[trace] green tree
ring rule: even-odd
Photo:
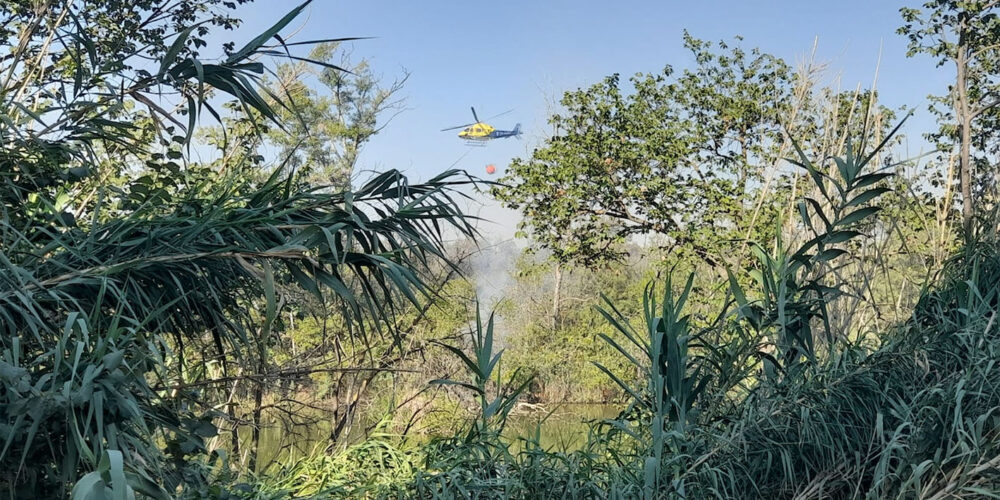
[[[957,145],[959,162],[958,172],[962,199],[962,215],[964,232],[967,238],[972,237],[974,210],[974,185],[977,181],[989,183],[995,172],[990,171],[986,155],[992,152],[1000,130],[996,106],[1000,101],[1000,21],[997,15],[998,2],[993,0],[960,1],[956,0],[934,0],[925,2],[921,8],[904,7],[900,10],[904,24],[897,32],[909,39],[908,55],[925,54],[934,58],[938,66],[954,64],[955,78],[946,96],[932,98],[931,110],[937,114],[942,126],[940,131],[930,136],[944,148],[951,148]]]
[[[638,74],[629,81],[634,90],[629,92],[616,74],[586,89],[567,92],[560,101],[564,111],[549,118],[556,133],[527,159],[515,159],[493,194],[506,205],[524,212],[522,228],[557,260],[593,266],[622,257],[621,244],[632,235],[655,234],[666,236],[668,245],[678,250],[692,251],[707,259],[716,259],[715,242],[740,228],[746,191],[761,179],[764,164],[773,161],[773,148],[780,139],[780,119],[790,96],[792,80],[787,64],[772,56],[721,43],[717,54],[712,45],[685,35],[685,46],[695,55],[696,65],[675,78],[669,65],[659,74]]]
[[[363,146],[389,123],[395,113],[402,110],[403,100],[398,95],[408,77],[407,72],[387,85],[382,85],[367,59],[353,61],[350,52],[337,43],[323,43],[314,48],[310,54],[310,59],[321,62],[320,66],[301,62],[280,65],[277,72],[278,80],[272,84],[274,94],[284,97],[288,105],[278,111],[279,120],[285,125],[285,130],[272,128],[267,135],[268,140],[278,146],[281,158],[287,158],[286,167],[297,171],[312,183],[320,185],[346,186],[350,181]],[[319,90],[309,84],[309,78],[316,78],[323,90]]]
[[[13,1],[0,4],[0,39],[11,51],[0,62],[0,98],[5,118],[0,127],[0,141],[5,147],[0,162],[4,170],[0,194],[4,216],[20,227],[33,228],[26,218],[56,215],[70,226],[95,199],[95,181],[105,181],[149,160],[154,148],[183,141],[192,130],[200,110],[213,111],[209,103],[193,106],[204,87],[214,88],[270,115],[269,107],[262,107],[253,86],[263,67],[247,59],[257,54],[266,38],[237,52],[231,42],[224,45],[226,56],[212,63],[199,59],[199,49],[205,47],[205,37],[211,28],[233,29],[239,22],[230,15],[230,9],[245,2],[137,0],[120,5],[97,0],[79,0],[60,2]],[[161,151],[157,166],[177,171],[179,152],[176,147],[168,160]]]

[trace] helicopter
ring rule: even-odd
[[[459,137],[473,143],[484,143],[489,140],[513,137],[517,137],[522,134],[520,123],[516,124],[513,130],[497,130],[492,126],[480,120],[477,115],[474,107],[470,107],[474,118],[476,122],[468,124],[442,129],[442,131],[447,131],[459,129],[463,129],[458,134]],[[488,118],[487,120],[501,116],[508,113],[513,110],[510,110]]]

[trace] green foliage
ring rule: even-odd
[[[391,498],[406,495],[404,486],[412,481],[420,464],[421,455],[414,450],[400,447],[391,436],[379,431],[363,442],[353,445],[334,455],[317,455],[306,460],[298,460],[285,464],[269,476],[267,481],[257,490],[252,498],[341,498],[350,496],[373,498]]]
[[[135,499],[135,493],[126,482],[124,471],[124,462],[121,452],[116,450],[105,451],[96,471],[87,474],[75,485],[71,494],[73,500],[88,500]]]
[[[337,457],[338,465],[301,476],[302,485],[318,477],[353,477],[354,494],[379,497],[578,498],[857,498],[989,498],[996,491],[1000,397],[995,388],[1000,381],[1000,340],[993,317],[997,297],[996,280],[1000,278],[1000,245],[984,240],[951,262],[935,288],[926,293],[912,318],[897,326],[876,350],[845,342],[812,376],[772,381],[763,377],[749,395],[736,395],[739,404],[723,418],[706,410],[691,420],[683,434],[670,431],[660,462],[648,461],[654,440],[617,439],[606,424],[595,426],[585,449],[569,453],[541,449],[531,437],[518,449],[497,435],[491,443],[468,446],[458,437],[445,450],[428,445],[371,443],[367,446],[391,448],[390,459],[371,465],[348,463]],[[624,412],[615,425],[642,432],[642,421]],[[692,380],[693,371],[674,370],[676,381]],[[720,368],[713,363],[703,363],[704,376],[714,374]],[[352,490],[339,490],[319,499],[349,495]],[[494,450],[488,463],[483,461],[482,448]],[[392,477],[392,485],[366,487]],[[658,428],[645,419],[646,433]],[[643,388],[642,401],[652,402]],[[652,494],[646,486],[659,483]],[[705,391],[719,390],[711,383]]]
[[[602,334],[602,338],[612,346],[638,370],[644,386],[637,386],[623,381],[602,365],[597,365],[626,392],[630,401],[623,413],[626,418],[609,422],[614,429],[622,431],[640,443],[649,443],[643,462],[643,498],[655,498],[661,489],[661,466],[665,453],[683,453],[683,448],[677,445],[683,441],[687,426],[696,420],[695,402],[710,382],[710,377],[703,376],[701,362],[689,356],[689,345],[697,338],[690,333],[689,316],[683,314],[684,306],[691,291],[694,278],[692,273],[676,300],[669,277],[665,283],[662,305],[657,303],[653,286],[649,286],[644,295],[645,335],[641,335],[630,326],[627,319],[608,301],[608,310],[600,310],[608,322],[642,354],[640,360],[632,356],[631,351],[609,336]],[[648,424],[642,429],[633,429],[631,424],[636,421]]]
[[[352,61],[349,52],[338,43],[325,43],[316,46],[308,57],[323,64],[315,71],[317,66],[300,62],[280,65],[276,72],[278,81],[271,84],[272,92],[285,98],[286,107],[278,110],[278,121],[285,125],[284,130],[270,129],[267,139],[279,147],[279,157],[285,159],[285,168],[294,170],[315,185],[344,187],[349,183],[362,148],[370,139],[387,125],[393,111],[399,111],[403,104],[398,95],[409,75],[404,75],[387,86],[381,85],[368,60]],[[309,77],[316,77],[324,93],[312,88],[305,80]],[[339,52],[340,60],[334,59]]]
[[[142,123],[137,108],[143,106],[158,130],[189,138],[202,108],[218,116],[204,97],[207,87],[229,95],[266,117],[274,117],[271,107],[259,96],[255,83],[263,72],[263,65],[251,59],[272,52],[264,44],[303,9],[301,5],[262,35],[234,53],[228,45],[228,57],[218,64],[199,60],[198,46],[203,48],[210,25],[232,28],[238,21],[213,9],[221,0],[176,3],[157,0],[136,0],[125,9],[102,2],[81,1],[33,7],[30,1],[4,4],[5,28],[0,33],[7,46],[16,48],[0,67],[6,78],[1,83],[5,118],[2,123],[7,162],[23,157],[44,160],[17,177],[6,175],[4,202],[51,185],[46,174],[80,177],[88,173],[100,149],[128,154],[130,150],[144,150],[146,134],[135,122]],[[160,97],[174,92],[180,113],[189,116],[186,125],[157,103]],[[149,60],[157,61],[160,67],[154,73],[147,68]],[[23,167],[18,161],[4,169],[14,172]]]
[[[995,474],[1000,396],[993,388],[1000,381],[993,314],[997,300],[997,244],[981,241],[950,264],[937,290],[925,293],[911,320],[901,323],[874,349],[831,335],[827,309],[843,295],[831,271],[872,225],[887,174],[873,170],[872,153],[849,150],[845,157],[830,158],[834,175],[819,172],[820,165],[801,157],[798,163],[810,174],[823,201],[806,196],[801,206],[802,225],[812,233],[790,250],[778,244],[779,258],[763,254],[754,289],[749,294],[732,272],[729,281],[736,308],[723,307],[716,320],[695,332],[685,306],[694,288],[692,275],[678,293],[667,278],[661,303],[651,285],[645,292],[642,332],[610,300],[603,314],[617,334],[601,337],[641,374],[636,384],[605,370],[630,400],[618,418],[596,424],[584,449],[565,454],[543,449],[529,436],[519,449],[497,432],[438,440],[417,449],[427,462],[410,480],[401,478],[394,491],[424,497],[723,498],[896,498],[988,495],[998,487]],[[476,381],[463,386],[477,394],[485,393],[482,374],[498,363],[487,329],[474,340],[473,357],[456,350]],[[829,349],[817,350],[806,334],[824,339]],[[705,407],[728,399],[722,409]],[[776,346],[776,357],[766,352]]]
[[[445,231],[473,236],[452,191],[469,182],[450,171],[423,184],[411,184],[397,171],[382,172],[354,191],[327,193],[304,190],[279,170],[269,176],[180,168],[198,113],[203,109],[215,114],[206,97],[213,91],[225,93],[262,118],[275,119],[274,105],[259,95],[260,56],[285,54],[265,45],[307,5],[300,5],[238,51],[229,47],[222,63],[202,63],[196,51],[209,24],[232,24],[210,11],[215,2],[134,2],[121,6],[97,2],[48,3],[31,8],[21,2],[1,7],[11,20],[1,32],[15,49],[2,63],[3,119],[0,124],[0,254],[0,360],[0,427],[4,428],[0,462],[0,494],[10,498],[63,497],[78,478],[77,498],[122,497],[131,491],[156,498],[209,492],[207,439],[216,436],[216,412],[199,379],[209,364],[221,365],[224,376],[253,375],[273,338],[286,290],[299,289],[337,308],[355,341],[365,342],[375,331],[393,330],[396,312],[429,296],[422,274],[432,262],[445,259]],[[156,103],[171,94],[191,120],[185,127]],[[105,179],[128,173],[119,183],[83,181],[111,163]],[[135,130],[139,105],[149,108],[150,130]],[[148,147],[149,132],[172,135],[161,140],[162,154]],[[148,159],[149,172],[130,179],[137,157]],[[155,74],[136,61],[151,58],[159,64]],[[116,158],[119,149],[135,153]]]
[[[649,264],[640,260],[638,249],[634,249],[629,265],[608,268],[596,273],[580,268],[563,265],[560,278],[562,308],[557,323],[553,325],[551,304],[554,285],[551,264],[537,255],[523,254],[517,264],[514,281],[505,294],[518,300],[507,299],[502,302],[500,313],[504,319],[507,366],[536,374],[528,398],[543,403],[570,402],[617,402],[622,395],[617,387],[592,362],[598,362],[619,376],[632,381],[635,375],[616,351],[595,333],[606,322],[595,306],[602,304],[602,295],[621,305],[630,317],[638,316],[642,294],[642,283],[652,277],[654,272]]]
[[[452,207],[440,212],[432,208],[450,182],[442,178],[429,185],[408,186],[397,173],[389,172],[356,193],[325,195],[287,193],[277,181],[263,186],[250,197],[213,198],[202,216],[144,217],[141,213],[84,231],[65,233],[52,243],[61,249],[40,260],[45,247],[6,263],[2,313],[8,341],[3,345],[7,363],[17,368],[9,380],[12,400],[4,413],[10,441],[1,456],[11,472],[58,463],[66,475],[105,448],[126,447],[153,454],[147,443],[155,433],[182,427],[180,422],[171,423],[172,405],[148,391],[146,376],[173,378],[162,370],[166,358],[189,342],[203,343],[205,331],[213,332],[208,345],[238,358],[256,341],[253,326],[257,317],[244,309],[247,301],[268,296],[275,285],[272,262],[288,271],[284,279],[326,298],[321,290],[328,288],[348,319],[386,322],[397,304],[392,293],[401,292],[400,300],[416,300],[424,285],[410,266],[440,253],[440,235],[430,236],[427,224],[457,216]],[[87,453],[36,444],[37,440],[73,443],[86,426],[85,442],[98,448]],[[67,329],[52,328],[50,320],[69,308]],[[80,427],[47,427],[76,414],[80,412]],[[46,405],[44,388],[64,402],[61,406]],[[371,219],[370,206],[379,206],[384,217]],[[73,356],[62,364],[44,360],[53,357]],[[351,197],[350,210],[344,210],[343,196]],[[223,233],[237,243],[221,243]],[[95,406],[111,413],[90,413]],[[26,452],[43,453],[29,460]],[[123,358],[130,363],[116,371]],[[74,383],[83,384],[79,390],[71,391]],[[185,455],[196,449],[181,447]],[[160,462],[150,457],[148,467]]]
[[[744,195],[751,183],[759,182],[780,136],[779,117],[788,104],[791,78],[787,64],[772,56],[719,43],[722,53],[711,52],[712,45],[685,35],[685,46],[695,55],[696,67],[676,77],[669,66],[657,74],[637,75],[629,80],[634,91],[629,93],[616,74],[591,87],[566,93],[560,101],[564,111],[549,118],[556,132],[543,147],[534,151],[530,159],[515,159],[493,194],[508,206],[524,213],[523,229],[558,260],[593,266],[622,257],[621,246],[629,236],[650,233],[665,235],[673,249],[718,258],[715,245],[731,232],[740,234]]]
[[[484,328],[481,316],[477,308],[476,325],[472,335],[472,356],[467,356],[460,347],[439,343],[443,347],[459,358],[462,362],[466,371],[473,377],[471,383],[450,379],[433,379],[430,384],[447,385],[455,385],[469,390],[473,392],[479,404],[478,413],[467,439],[472,440],[478,439],[483,435],[502,432],[504,423],[517,400],[531,382],[531,378],[520,382],[517,370],[509,379],[520,385],[509,390],[505,389],[505,381],[501,378],[500,361],[504,350],[494,351],[494,316],[491,314]],[[488,385],[492,381],[499,389],[492,399],[488,394]]]
[[[980,254],[977,258],[956,263],[935,292],[925,295],[912,320],[900,325],[878,350],[868,353],[854,346],[845,346],[815,377],[781,387],[781,391],[764,393],[748,401],[739,423],[718,438],[711,449],[713,464],[691,474],[703,485],[717,485],[713,491],[724,496],[777,496],[906,498],[921,497],[977,496],[996,489],[995,477],[985,473],[995,455],[996,410],[1000,409],[996,391],[990,388],[1000,373],[996,369],[996,338],[989,326],[992,307],[975,299],[993,296],[996,287],[978,279],[976,270],[996,258]],[[944,297],[973,297],[966,326],[955,320],[957,304]],[[992,255],[992,243],[978,248]]]
[[[652,284],[648,287],[644,297],[646,336],[640,336],[631,327],[624,316],[609,302],[610,311],[601,309],[602,314],[612,326],[643,354],[643,361],[639,361],[630,354],[629,350],[607,335],[601,334],[601,338],[611,345],[641,372],[640,380],[651,384],[644,388],[636,387],[622,381],[604,367],[599,365],[601,369],[632,397],[629,411],[636,405],[652,414],[656,422],[672,422],[676,431],[682,432],[689,419],[695,401],[709,379],[699,376],[700,368],[689,359],[688,352],[689,343],[694,339],[689,331],[689,316],[682,315],[683,308],[692,288],[694,275],[690,275],[679,297],[674,299],[671,280],[667,279],[664,286],[665,291],[662,308],[658,307]],[[663,443],[661,430],[654,432],[654,442]]]
[[[801,159],[792,161],[807,171],[823,197],[821,201],[806,196],[797,204],[802,224],[812,236],[791,253],[778,238],[774,255],[770,255],[759,245],[753,246],[759,267],[751,272],[761,294],[759,302],[751,305],[733,273],[729,273],[730,288],[740,308],[740,314],[758,334],[767,335],[769,330],[776,329],[774,342],[778,356],[763,355],[768,361],[766,368],[769,375],[796,370],[803,358],[815,364],[817,336],[813,331],[817,323],[824,334],[819,337],[833,350],[836,340],[830,322],[828,306],[845,292],[829,278],[838,258],[848,253],[842,246],[863,235],[856,229],[880,210],[869,204],[890,189],[878,185],[892,173],[869,172],[875,153],[865,154],[863,143],[858,154],[853,153],[852,143],[848,139],[847,156],[833,159],[839,179],[821,173],[821,167],[812,163],[799,149]],[[890,138],[891,133],[874,150],[880,150]]]
[[[909,39],[908,56],[926,54],[933,58],[939,67],[949,63],[955,67],[955,79],[949,87],[947,96],[930,96],[930,111],[938,117],[940,129],[926,135],[943,152],[950,154],[957,152],[965,237],[972,238],[973,216],[989,211],[979,211],[996,203],[995,168],[991,159],[998,151],[996,146],[1000,122],[996,95],[1000,88],[1000,51],[1000,21],[995,1],[975,1],[932,0],[924,2],[921,8],[903,7],[900,11],[904,25],[896,31]]]
[[[233,27],[221,1],[108,3],[82,0],[64,3],[7,2],[0,11],[10,22],[0,28],[13,53],[0,62],[0,210],[0,495],[11,498],[339,498],[344,496],[442,498],[933,498],[996,495],[1000,448],[1000,342],[994,322],[1000,276],[1000,245],[990,238],[996,217],[949,262],[935,288],[922,290],[913,316],[885,329],[879,343],[866,343],[850,309],[893,286],[892,280],[874,284],[873,268],[894,265],[880,251],[912,242],[899,220],[926,218],[931,205],[940,215],[934,262],[947,255],[951,198],[904,197],[891,188],[920,189],[919,181],[891,179],[884,147],[895,138],[874,91],[823,94],[831,115],[819,119],[805,73],[792,77],[784,62],[766,54],[684,36],[697,64],[691,69],[603,82],[565,95],[553,138],[526,160],[517,160],[495,195],[526,213],[526,228],[558,265],[550,283],[548,263],[522,266],[521,286],[536,288],[502,307],[527,317],[510,332],[479,316],[467,338],[473,284],[455,276],[461,268],[445,235],[475,236],[455,194],[473,181],[452,170],[415,186],[395,170],[376,175],[356,190],[345,189],[360,148],[380,127],[401,81],[381,89],[365,63],[333,62],[338,40],[325,40],[307,59],[294,56],[278,34],[306,6],[302,4],[240,49],[229,43],[214,63],[200,56],[209,26]],[[924,12],[903,9],[913,49],[948,61],[958,52],[972,57],[969,89],[980,155],[992,149],[995,16],[986,2],[928,2]],[[541,433],[515,439],[504,433],[522,397],[552,395],[524,371],[626,403],[617,418],[594,422],[582,448],[559,451],[542,446]],[[329,441],[305,458],[270,467],[255,460],[267,410],[299,418],[287,395],[312,390],[335,402]],[[636,235],[653,235],[635,254],[666,246],[665,260],[690,275],[678,290],[667,276],[660,296],[654,280],[641,292],[633,285],[658,270],[649,257],[623,272],[602,267],[631,255],[624,244]],[[387,434],[387,428],[406,434],[427,406],[469,411],[470,419],[426,441]],[[207,136],[224,154],[209,166],[186,163],[191,136],[204,110],[225,125]],[[773,162],[791,146],[780,126],[805,135],[796,163],[806,174],[771,180]],[[345,445],[348,429],[365,403],[372,415],[388,414],[368,439]],[[786,191],[801,194],[798,223],[782,224],[780,204],[762,204]],[[737,265],[720,284],[699,261],[734,253]],[[267,81],[260,56],[279,56],[320,65],[285,64]],[[750,265],[732,250],[733,240],[776,241],[772,250],[753,242]],[[228,420],[237,464],[218,448],[220,420]],[[270,164],[258,151],[267,140],[281,147],[284,164]],[[225,118],[208,99],[220,92],[234,99]],[[298,80],[308,72],[330,92],[324,96]],[[252,449],[242,451],[238,424],[248,421]],[[443,346],[455,359],[426,354],[431,343]],[[603,310],[588,310],[599,290],[605,291]],[[955,46],[942,33],[957,26],[961,36]],[[584,268],[601,268],[597,276],[581,277]],[[440,374],[425,392],[426,373]],[[875,219],[884,207],[894,221]]]

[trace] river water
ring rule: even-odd
[[[552,405],[542,411],[513,414],[508,422],[505,434],[510,438],[533,438],[538,433],[539,443],[543,448],[558,451],[571,451],[580,448],[586,443],[590,422],[616,417],[620,409],[618,405],[596,404],[574,404]]]

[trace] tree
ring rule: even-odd
[[[1000,22],[997,16],[997,7],[1000,3],[994,0],[984,1],[931,0],[924,3],[922,9],[906,7],[900,10],[904,23],[897,32],[909,38],[908,57],[922,53],[933,57],[939,67],[951,62],[955,69],[955,79],[946,97],[932,98],[931,108],[939,117],[942,127],[940,131],[930,136],[945,148],[958,143],[960,189],[962,198],[962,217],[965,236],[970,239],[973,231],[974,203],[974,184],[976,180],[987,181],[987,160],[983,155],[989,152],[988,145],[994,143],[1000,130],[996,125],[998,114],[995,106],[1000,102]]]
[[[228,14],[231,7],[246,2],[137,0],[126,3],[127,8],[97,0],[78,0],[63,2],[12,1],[0,4],[0,39],[12,51],[0,61],[0,98],[5,119],[0,125],[0,141],[3,145],[3,181],[0,187],[0,210],[19,227],[33,227],[20,217],[58,216],[69,223],[95,201],[93,180],[120,175],[126,162],[143,163],[156,141],[174,145],[191,132],[200,110],[214,111],[207,101],[192,107],[206,86],[240,99],[245,104],[269,115],[270,109],[254,98],[253,84],[263,69],[248,59],[258,55],[266,38],[235,51],[232,43],[225,44],[226,57],[211,63],[199,59],[199,50],[205,46],[205,37],[213,26],[232,30],[239,22]],[[108,158],[117,158],[115,172],[99,171]],[[179,168],[176,157],[158,164],[174,169]],[[26,205],[34,206],[35,210],[21,210]]]
[[[666,236],[669,245],[679,250],[694,251],[702,257],[715,260],[713,243],[741,226],[746,191],[762,177],[762,166],[773,160],[773,147],[780,138],[780,117],[786,108],[792,80],[786,63],[772,56],[719,43],[722,53],[713,53],[713,45],[685,35],[685,45],[695,56],[696,66],[675,78],[669,65],[659,74],[639,74],[629,80],[634,91],[628,92],[617,73],[588,88],[567,92],[560,101],[565,111],[549,118],[557,133],[527,159],[515,159],[493,194],[506,205],[524,212],[522,227],[543,248],[551,251],[557,260],[593,266],[622,257],[621,244],[632,235],[655,234]]]
[[[325,43],[317,46],[310,54],[310,59],[323,63],[318,71],[316,65],[300,62],[280,65],[277,72],[279,80],[272,85],[274,95],[285,96],[288,106],[278,112],[279,120],[286,125],[285,130],[272,128],[266,137],[280,148],[280,157],[288,159],[286,167],[297,170],[307,179],[318,185],[347,186],[354,171],[361,149],[376,134],[383,129],[402,106],[402,100],[398,95],[408,77],[407,72],[386,86],[381,85],[378,78],[373,72],[367,59],[353,62],[349,51],[342,50],[339,43]],[[307,83],[309,77],[316,77],[326,93],[321,93]],[[339,62],[334,58],[340,52]]]

